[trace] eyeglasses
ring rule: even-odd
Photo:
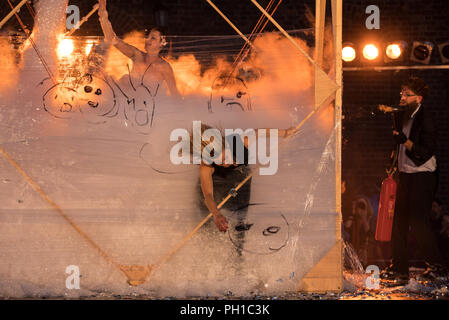
[[[400,92],[399,94],[401,97],[404,96],[407,98],[413,96],[418,96],[415,94],[409,94],[405,92]]]

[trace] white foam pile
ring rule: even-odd
[[[254,176],[251,183],[251,199],[246,221],[254,226],[246,233],[243,253],[241,257],[227,234],[220,234],[213,225],[202,228],[170,259],[153,271],[147,281],[137,287],[129,286],[125,275],[99,253],[98,247],[116,264],[144,266],[155,264],[168,254],[203,218],[199,212],[198,165],[175,166],[168,159],[169,152],[174,143],[169,141],[169,133],[176,128],[192,129],[192,120],[200,120],[212,126],[224,128],[286,128],[298,125],[313,109],[313,68],[290,43],[274,34],[258,38],[256,45],[261,49],[251,59],[248,66],[262,70],[261,77],[251,81],[232,80],[224,93],[211,86],[225,68],[220,63],[202,73],[192,71],[192,77],[198,85],[183,88],[184,99],[178,100],[166,95],[163,86],[154,94],[157,83],[144,81],[131,88],[118,84],[120,75],[96,73],[89,77],[78,77],[79,82],[53,84],[32,45],[24,51],[22,69],[13,69],[20,74],[16,89],[1,90],[0,113],[0,146],[11,158],[0,156],[0,297],[57,296],[77,297],[102,293],[166,296],[221,295],[229,291],[243,295],[251,293],[278,294],[296,290],[301,278],[335,245],[335,141],[332,106],[324,106],[280,149],[278,170],[275,175]],[[33,35],[38,49],[57,79],[58,69],[56,50],[67,1],[40,0]],[[186,79],[193,57],[172,58],[176,77]],[[80,268],[80,289],[68,289],[66,268],[72,264]],[[267,237],[262,231],[274,226],[278,232]],[[233,225],[233,212],[223,211]]]

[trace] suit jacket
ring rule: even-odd
[[[437,132],[434,120],[432,115],[422,104],[420,108],[416,114],[410,131],[409,138],[413,142],[412,151],[406,150],[406,156],[412,160],[416,166],[420,166],[429,160],[434,154],[436,146],[437,136]]]

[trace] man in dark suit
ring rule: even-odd
[[[430,215],[436,187],[436,172],[437,164],[434,152],[436,144],[436,130],[433,118],[429,111],[423,106],[423,102],[429,91],[429,87],[421,78],[411,77],[402,86],[400,106],[404,108],[400,129],[393,130],[393,138],[399,146],[398,163],[399,178],[397,192],[392,235],[392,265],[387,278],[400,283],[406,283],[409,279],[408,240],[409,227],[411,227],[417,242],[421,247],[425,260],[430,263],[437,262],[438,254],[434,236],[431,231],[430,220]]]

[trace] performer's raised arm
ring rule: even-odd
[[[126,43],[117,37],[112,27],[112,25],[108,18],[108,14],[106,8],[106,0],[99,0],[99,10],[98,8],[99,20],[105,37],[105,41],[113,45],[120,51],[125,55],[131,59],[135,59],[137,54],[142,52],[133,46]]]

